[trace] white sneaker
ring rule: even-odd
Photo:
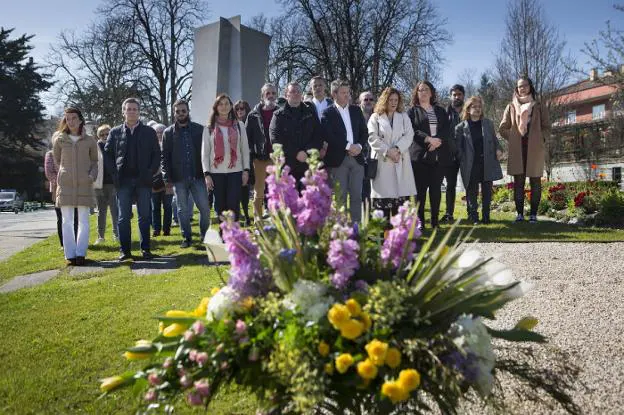
[[[104,243],[105,239],[104,241],[104,238],[97,238],[97,239],[94,244],[97,245],[103,243]]]

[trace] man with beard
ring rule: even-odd
[[[272,83],[266,83],[261,89],[261,100],[248,115],[246,122],[246,130],[255,177],[254,190],[254,213],[256,217],[263,217],[263,202],[265,190],[266,170],[271,163],[270,155],[272,151],[271,141],[269,135],[269,128],[273,115],[277,108],[276,102],[277,98],[277,88]]]
[[[208,199],[208,193],[205,183],[201,157],[202,139],[204,127],[197,123],[190,121],[189,107],[187,102],[181,99],[174,103],[175,123],[167,128],[163,134],[162,153],[161,162],[163,178],[166,184],[173,183],[177,204],[177,213],[183,239],[180,248],[187,248],[191,246],[192,236],[190,217],[188,209],[189,193],[200,211],[200,241],[204,239],[205,234],[210,225],[210,207]]]
[[[460,166],[455,154],[454,139],[455,126],[461,122],[460,115],[464,104],[465,90],[462,85],[456,84],[450,88],[451,101],[447,109],[447,113],[450,125],[450,133],[449,146],[442,146],[446,150],[440,152],[439,157],[440,166],[446,181],[446,213],[440,220],[441,222],[454,223],[454,210],[456,194],[457,177]]]

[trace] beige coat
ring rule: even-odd
[[[104,172],[103,174],[104,166],[104,156],[99,146],[100,145],[97,145],[98,155],[98,168],[97,177],[93,184],[94,189],[98,189],[98,190],[103,188],[103,182]],[[96,145],[98,143],[97,139],[96,141]]]
[[[75,144],[66,133],[57,133],[57,137],[54,141],[53,150],[54,160],[59,169],[57,183],[56,206],[81,206],[90,207],[94,205],[94,195],[93,184],[98,174],[98,150],[96,141],[91,137],[83,134]]]
[[[239,172],[245,170],[249,170],[250,166],[250,153],[245,126],[241,121],[237,121],[238,125],[237,128],[240,134],[237,143],[238,147],[237,152],[237,160],[234,166],[230,169],[228,166],[230,162],[230,150],[227,133],[223,133],[224,145],[224,161],[215,167],[214,164],[215,152],[214,154],[215,147],[214,143],[215,137],[215,131],[210,131],[209,127],[205,127],[202,140],[202,147],[201,151],[203,171],[211,173],[228,173]]]
[[[371,198],[396,198],[416,195],[416,188],[410,158],[409,149],[413,141],[414,134],[411,122],[407,113],[393,113],[393,122],[392,127],[387,114],[379,115],[375,112],[368,121],[369,143],[371,150],[371,158],[378,160],[377,177],[372,181]],[[402,157],[398,164],[385,157],[386,152],[394,146],[398,147]]]
[[[508,153],[507,174],[514,175],[526,174],[527,177],[543,177],[545,161],[545,143],[550,134],[551,126],[547,107],[537,101],[533,106],[529,131],[526,172],[523,167],[521,136],[518,125],[518,120],[515,107],[512,103],[508,104],[506,108],[498,130],[499,134],[508,141]]]

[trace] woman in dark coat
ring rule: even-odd
[[[429,191],[431,216],[431,226],[434,228],[438,226],[438,219],[441,197],[441,186],[443,178],[443,173],[440,163],[440,157],[450,152],[452,154],[453,150],[449,141],[449,121],[445,109],[440,106],[436,105],[437,98],[435,89],[429,81],[422,81],[417,84],[412,93],[411,109],[407,111],[414,130],[414,141],[410,148],[410,154],[417,193],[417,199],[419,203],[418,213],[420,224],[424,229],[425,220],[424,216],[427,190]]]
[[[246,226],[250,226],[251,222],[249,211],[250,191],[253,187],[254,183],[253,165],[250,163],[250,171],[248,183],[242,187],[241,196],[241,204]],[[248,102],[243,100],[238,100],[234,105],[234,111],[239,121],[245,123],[250,112],[251,112],[251,108]]]
[[[502,156],[502,148],[495,134],[494,126],[491,120],[483,118],[483,102],[481,97],[473,96],[464,105],[461,116],[463,121],[456,126],[454,137],[457,157],[460,162],[460,170],[462,179],[466,192],[468,220],[475,224],[479,222],[477,198],[480,184],[482,196],[482,220],[484,224],[490,223],[490,206],[492,195],[492,182],[502,178],[502,172],[499,160]]]

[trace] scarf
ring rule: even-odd
[[[216,167],[223,162],[225,153],[223,132],[220,127],[227,127],[228,131],[228,141],[230,152],[230,161],[228,167],[230,169],[234,167],[237,161],[237,152],[238,134],[237,130],[234,126],[234,120],[228,120],[224,122],[220,122],[217,118],[214,131],[215,137],[214,141],[215,143],[215,150],[214,167]]]
[[[522,138],[527,134],[528,130],[528,123],[531,116],[532,111],[535,101],[531,95],[525,97],[521,97],[515,92],[512,102],[515,108],[518,127]]]

